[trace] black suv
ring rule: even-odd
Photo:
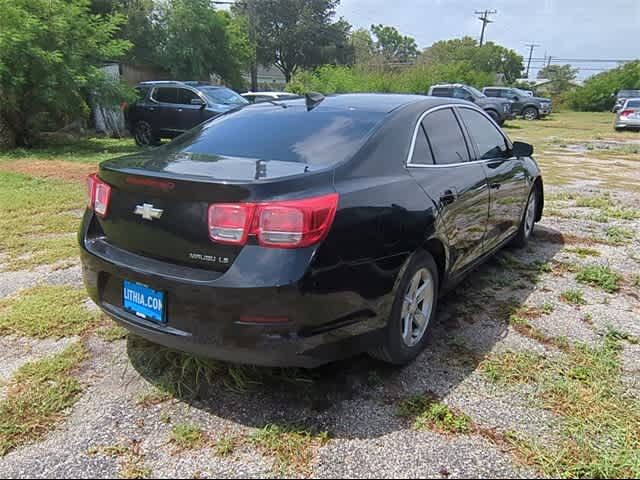
[[[158,145],[161,138],[172,138],[213,117],[250,103],[237,93],[226,87],[217,86],[201,82],[156,81],[138,83],[137,89],[140,99],[128,107],[125,112],[127,127],[135,139],[136,143],[140,146]]]
[[[526,92],[517,88],[507,87],[485,87],[482,92],[489,97],[497,97],[506,99],[512,101],[513,111],[516,115],[520,115],[527,120],[535,120],[544,117],[552,112],[552,99],[531,96]]]
[[[488,97],[474,87],[462,84],[448,84],[446,85],[435,85],[431,87],[428,94],[431,96],[444,97],[448,97],[466,100],[474,103],[481,108],[485,110],[498,125],[502,126],[506,120],[515,118],[512,112],[512,103],[505,99]]]

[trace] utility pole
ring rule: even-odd
[[[480,40],[479,47],[483,47],[485,31],[487,24],[494,22],[489,19],[489,15],[497,14],[497,10],[487,10],[481,11],[475,11],[475,15],[476,14],[481,16],[477,18],[482,21],[482,27]]]
[[[527,66],[526,72],[526,76],[527,80],[529,78],[530,66],[534,49],[536,47],[540,46],[540,44],[530,43],[525,45],[531,48],[530,49]]]

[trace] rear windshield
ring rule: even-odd
[[[232,90],[227,88],[205,87],[199,87],[199,90],[205,94],[211,101],[218,104],[238,106],[241,105],[245,105],[249,102],[245,98]]]
[[[629,108],[640,108],[640,100],[634,100],[632,101],[628,101],[626,106]]]
[[[261,104],[221,116],[191,131],[175,140],[172,145],[185,151],[199,154],[297,162],[313,165],[331,165],[347,159],[355,153],[364,143],[374,128],[384,117],[385,113],[354,110],[341,110],[317,109],[309,112],[305,107],[289,105],[286,109],[265,104]]]
[[[617,93],[618,98],[627,98],[631,97],[640,96],[640,90],[622,90]]]

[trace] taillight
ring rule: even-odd
[[[107,213],[111,194],[111,187],[106,183],[99,179],[96,174],[90,174],[87,178],[88,207],[94,210],[100,217],[105,217]]]
[[[628,109],[621,111],[620,114],[621,117],[627,117],[635,113],[635,110],[629,109]]]
[[[299,248],[314,245],[325,238],[334,220],[339,197],[337,193],[328,195],[298,200],[268,202],[264,203],[214,204],[209,207],[209,235],[212,240],[219,243],[242,245],[246,243],[249,236],[255,236],[259,244],[266,247],[281,248]]]

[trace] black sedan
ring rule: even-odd
[[[530,145],[510,141],[484,111],[465,101],[421,96],[361,94],[300,99],[252,105],[210,120],[162,147],[102,163],[98,173],[88,179],[89,202],[79,233],[84,279],[90,296],[105,312],[134,333],[165,346],[233,362],[273,366],[311,367],[365,351],[396,365],[411,361],[425,345],[441,294],[456,284],[466,273],[507,243],[525,245],[543,209],[543,182]]]

